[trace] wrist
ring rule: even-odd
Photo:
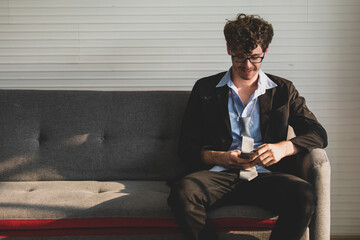
[[[288,156],[294,155],[298,153],[300,150],[297,146],[290,141],[284,141],[280,143],[284,144],[283,145],[285,150],[285,157]]]
[[[226,156],[226,152],[222,151],[206,150],[202,150],[201,154],[201,158],[204,163],[208,165],[221,165],[222,161]]]

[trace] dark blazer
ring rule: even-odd
[[[209,169],[213,166],[205,165],[201,159],[201,151],[205,149],[210,150],[227,151],[232,143],[232,136],[228,108],[229,87],[226,85],[222,87],[216,88],[216,86],[225,74],[227,72],[223,72],[218,74],[198,80],[195,84],[189,98],[182,125],[179,147],[179,152],[180,156],[187,166],[189,172],[205,169]],[[279,77],[267,74],[270,79],[277,84],[277,87],[267,90],[265,94],[259,97],[260,111],[260,123],[261,131],[264,143],[276,143],[287,139],[288,125],[293,127],[295,131],[296,137],[291,140],[294,144],[308,152],[315,148],[323,148],[327,146],[327,135],[325,130],[305,104],[305,99],[299,95],[292,82]],[[268,168],[273,171],[277,171],[292,172],[290,168],[295,166],[286,164],[294,161],[290,161],[283,159],[278,163]]]

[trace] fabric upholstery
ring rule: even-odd
[[[177,157],[177,146],[180,124],[189,92],[135,92],[65,91],[43,91],[1,90],[0,95],[0,180],[5,181],[67,180],[163,180],[178,174],[182,170],[182,166]]]
[[[0,194],[0,220],[5,219],[57,219],[70,218],[118,217],[167,218],[173,218],[172,214],[166,203],[169,192],[169,188],[164,181],[130,181],[114,182],[80,181],[40,181],[38,182],[5,182],[1,183],[1,189],[7,189],[6,194]],[[258,218],[270,219],[276,216],[257,207],[243,206],[236,207],[226,207],[221,210],[214,210],[211,215],[213,217],[238,217],[249,218],[255,216]]]
[[[325,150],[321,149],[314,149],[310,154],[306,155],[302,163],[301,172],[302,170],[302,177],[313,185],[317,194],[317,207],[311,223],[310,239],[323,240],[328,240],[330,235],[330,215],[331,211],[330,206],[330,183],[331,169],[329,161]]]
[[[138,239],[179,240],[183,239],[166,202],[169,191],[165,181],[183,172],[184,167],[177,157],[177,148],[179,132],[182,118],[189,92],[125,92],[0,90],[0,237],[9,234],[19,237],[10,239],[45,239],[30,236],[44,236],[48,239],[118,239],[129,240]],[[211,211],[210,216],[221,230],[221,239],[267,239],[270,233],[269,227],[276,219],[276,215],[254,206],[228,206]],[[311,239],[325,239],[329,236],[330,166],[324,151],[315,149],[300,164],[303,177],[314,185],[318,194],[318,209],[310,227]],[[67,224],[76,222],[77,228],[66,229]],[[157,229],[157,233],[143,234],[152,229]],[[85,228],[95,224],[100,227],[96,229]],[[127,230],[129,234],[112,236]],[[111,224],[111,217],[119,221]],[[309,239],[307,233],[303,239]]]

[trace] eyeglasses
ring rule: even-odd
[[[239,63],[243,63],[247,61],[248,60],[252,63],[261,63],[263,60],[265,56],[265,51],[262,57],[261,57],[254,55],[249,57],[239,56],[231,55],[232,59],[234,59],[235,62]]]

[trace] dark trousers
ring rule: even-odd
[[[185,235],[187,240],[214,240],[218,239],[217,235],[213,226],[207,217],[207,211],[216,208],[227,205],[255,205],[271,211],[279,215],[278,219],[271,234],[271,240],[299,240],[305,232],[315,208],[316,199],[313,186],[307,182],[295,176],[281,173],[260,173],[258,177],[249,182],[238,179],[238,173],[234,171],[219,172],[203,171],[199,171],[188,175],[179,180],[172,183],[168,203]]]

